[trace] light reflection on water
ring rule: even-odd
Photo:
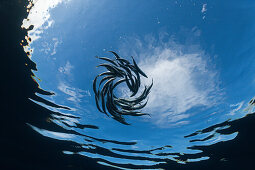
[[[239,96],[238,101],[229,99],[236,96],[226,95],[225,88],[233,89],[229,85],[222,89],[221,69],[214,62],[219,59],[214,59],[200,44],[202,27],[185,25],[185,21],[180,23],[183,30],[176,33],[176,28],[170,29],[174,24],[169,25],[165,22],[169,19],[166,15],[177,15],[175,21],[182,20],[187,13],[176,4],[169,4],[165,11],[156,9],[150,13],[148,9],[140,7],[130,17],[127,12],[134,6],[119,2],[112,1],[112,6],[107,8],[105,2],[98,4],[88,1],[67,1],[63,0],[55,1],[47,1],[37,0],[34,4],[27,19],[23,23],[23,27],[28,28],[31,24],[35,27],[29,32],[32,42],[29,46],[24,48],[26,52],[33,48],[32,58],[37,64],[39,70],[36,74],[41,80],[40,85],[43,89],[54,91],[55,96],[43,97],[51,102],[71,108],[71,110],[60,109],[38,102],[51,111],[62,113],[53,115],[49,122],[62,126],[66,131],[62,132],[46,129],[42,129],[29,124],[34,130],[45,136],[62,140],[72,140],[82,145],[78,153],[98,160],[98,163],[121,167],[127,164],[152,166],[161,163],[165,163],[170,160],[180,163],[206,160],[210,158],[205,156],[194,159],[190,158],[182,160],[182,155],[197,154],[202,150],[191,148],[195,146],[207,146],[223,141],[233,140],[239,133],[222,134],[217,131],[231,128],[227,126],[221,126],[207,132],[203,132],[197,130],[206,128],[229,119],[235,120],[253,112],[253,106],[247,104],[252,96],[245,97]],[[94,67],[98,64],[95,55],[103,56],[108,55],[106,50],[117,50],[126,57],[134,55],[143,69],[153,78],[156,84],[152,93],[145,111],[151,113],[152,118],[127,118],[127,122],[131,122],[131,126],[125,126],[99,113],[96,109],[91,85],[94,78],[101,70]],[[201,21],[206,19],[206,8],[210,5],[198,5],[191,8],[195,16],[191,18],[196,24],[202,7],[202,14]],[[135,20],[138,24],[141,17],[145,17],[144,25],[143,29],[125,25],[131,24]],[[183,11],[183,15],[168,12],[169,7],[173,10],[179,9]],[[186,136],[196,131],[196,135],[188,137]],[[122,7],[128,5],[123,11],[117,7]],[[158,15],[157,20],[153,21],[154,15]],[[62,151],[67,154],[74,154],[69,151]],[[77,117],[69,117],[64,115],[72,115]],[[144,10],[145,15],[139,10]],[[138,19],[133,18],[136,14]],[[148,19],[146,15],[151,15]],[[188,36],[182,40],[183,36]]]

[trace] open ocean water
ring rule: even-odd
[[[250,1],[187,1],[151,0],[147,1],[87,0],[37,0],[33,1],[19,0],[1,0],[0,11],[2,22],[0,29],[1,39],[2,74],[1,85],[1,134],[0,143],[1,149],[0,170],[16,170],[25,169],[32,170],[59,169],[63,170],[112,169],[174,169],[172,170],[236,169],[253,170],[255,157],[254,116],[255,93],[254,38],[255,32],[254,15],[255,3]],[[93,86],[96,76],[106,71],[108,67],[96,67],[103,63],[110,63],[98,57],[106,57],[119,64],[114,72],[115,78],[123,69],[124,82],[113,91],[116,96],[111,96],[111,82],[105,85],[108,89],[96,91]],[[123,98],[129,101],[142,94],[145,88],[150,89],[142,102],[124,102]],[[115,59],[116,55],[108,51],[115,51],[128,64],[124,66],[121,60]],[[137,116],[123,115],[131,111],[147,114]],[[137,93],[134,97],[130,97],[131,93],[136,87]],[[128,66],[135,74],[129,77]],[[105,106],[106,114],[99,112]],[[113,112],[115,106],[115,111],[122,108],[121,113]],[[106,79],[116,83],[111,76]],[[96,94],[101,91],[105,98]],[[132,78],[140,84],[132,83]],[[111,106],[111,98],[116,99]],[[138,72],[142,78],[138,80]],[[137,69],[135,61],[141,70]]]

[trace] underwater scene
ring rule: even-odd
[[[10,24],[13,28],[10,39],[14,39],[15,50],[7,50],[5,56],[20,55],[17,60],[12,59],[15,64],[7,68],[10,81],[15,81],[9,86],[16,90],[7,93],[16,97],[10,99],[7,112],[13,113],[5,116],[14,123],[13,129],[7,122],[2,127],[10,127],[8,131],[18,133],[14,140],[12,134],[5,134],[6,143],[16,147],[7,157],[13,164],[4,165],[4,169],[76,169],[218,169],[249,169],[255,159],[253,129],[255,125],[254,109],[255,101],[255,20],[255,1],[185,0],[141,0],[137,1],[123,0],[34,0],[21,2],[17,0],[16,4],[4,0],[1,9],[7,8],[19,9],[20,15],[11,14],[17,19],[16,25]],[[20,155],[14,159],[13,154],[17,151]],[[20,75],[14,80],[11,75]],[[11,49],[7,42],[6,49]],[[19,36],[15,40],[14,34]]]

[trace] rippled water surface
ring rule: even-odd
[[[253,9],[255,4],[251,2],[193,1],[146,0],[134,1],[124,1],[110,0],[105,1],[91,0],[39,0],[34,2],[27,19],[24,19],[22,27],[27,28],[31,25],[35,26],[29,32],[27,39],[31,39],[29,46],[24,46],[24,50],[30,53],[30,57],[37,65],[34,79],[39,83],[41,88],[54,93],[54,95],[47,95],[37,94],[30,100],[50,110],[51,116],[46,120],[53,128],[44,128],[31,123],[27,124],[37,132],[47,137],[80,143],[80,147],[75,150],[62,150],[66,154],[72,154],[76,153],[95,159],[100,164],[122,168],[155,168],[157,164],[187,164],[191,162],[204,161],[210,159],[210,155],[205,155],[200,147],[207,146],[224,141],[234,140],[239,132],[231,129],[233,122],[253,112],[253,98],[255,93],[254,74],[254,14]],[[125,116],[125,120],[131,125],[125,125],[98,111],[96,104],[92,85],[94,78],[106,69],[97,67],[101,62],[94,56],[114,58],[113,54],[107,51],[115,51],[123,58],[132,61],[132,55],[139,66],[149,77],[141,79],[141,87],[148,86],[153,78],[153,85],[148,96],[148,104],[140,111],[151,114],[149,116]],[[119,96],[125,97],[131,94],[126,86],[120,86],[116,90]]]

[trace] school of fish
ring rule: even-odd
[[[145,85],[144,89],[137,98],[136,96],[138,92],[141,85],[141,76],[148,78],[146,74],[139,68],[133,57],[132,57],[132,63],[125,59],[120,57],[118,54],[113,51],[109,51],[115,56],[115,59],[112,59],[104,57],[97,57],[97,58],[106,62],[97,66],[98,67],[103,67],[108,70],[96,76],[93,82],[93,89],[95,96],[95,100],[97,108],[99,111],[111,117],[121,123],[126,125],[130,125],[125,120],[123,116],[137,116],[150,115],[147,113],[143,113],[139,111],[145,107],[148,101],[148,96],[153,85],[153,82],[148,86]],[[114,93],[115,88],[122,83],[125,83],[131,93],[130,98],[125,98],[117,97]]]

